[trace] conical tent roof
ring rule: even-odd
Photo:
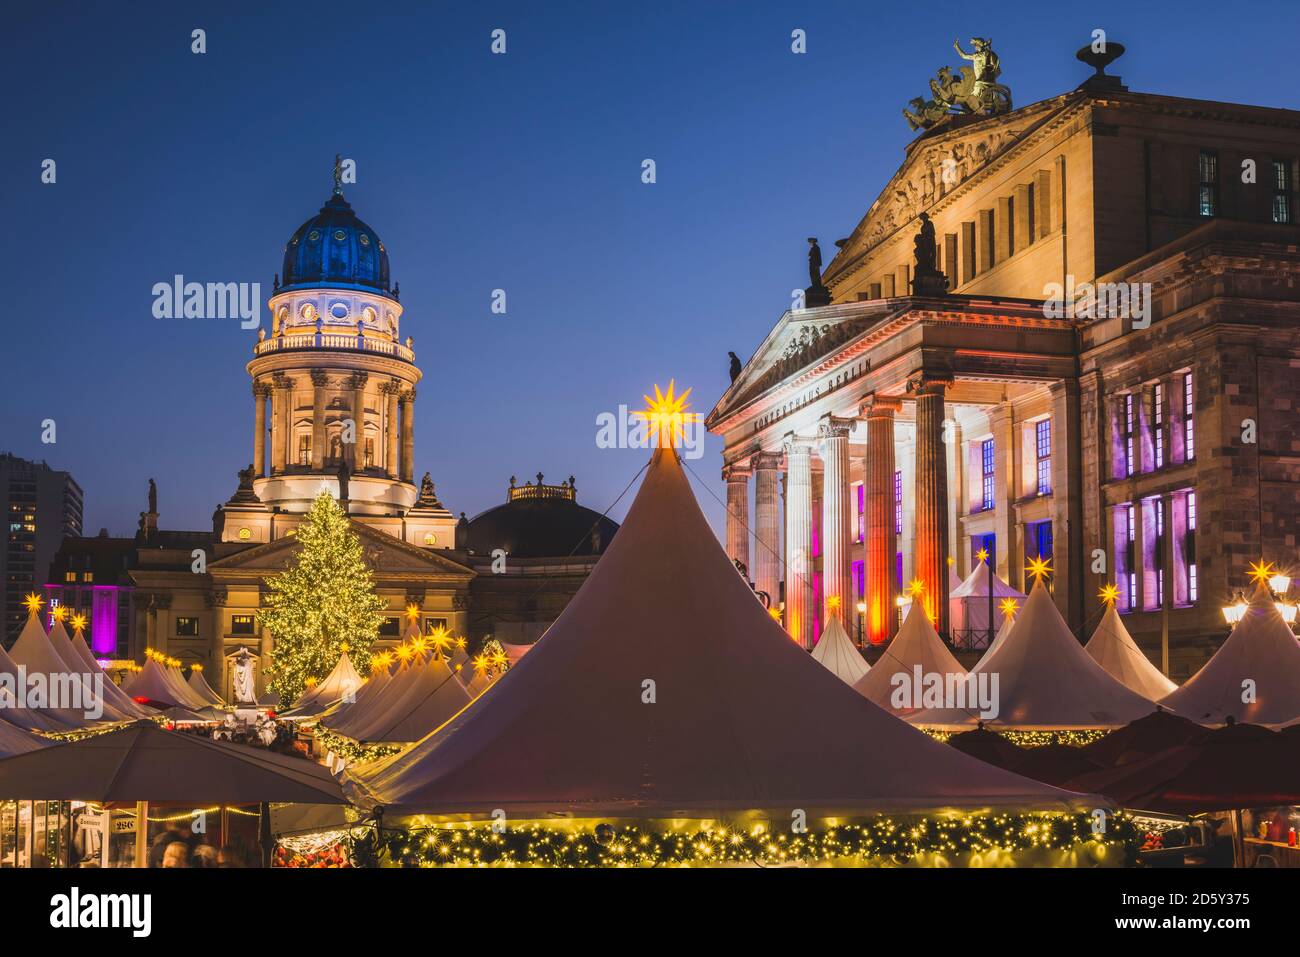
[[[1223,723],[1230,716],[1240,722],[1265,725],[1281,725],[1300,717],[1300,645],[1262,582],[1256,589],[1242,618],[1213,657],[1187,682],[1162,700],[1161,704],[1183,716],[1205,724]],[[1247,679],[1253,683],[1254,701],[1243,703]]]
[[[363,702],[359,701],[348,707],[340,709],[337,713],[343,720],[337,725],[326,724],[330,729],[359,741],[375,741],[369,734],[373,730],[388,726],[385,722],[389,715],[409,705],[410,696],[420,683],[424,664],[430,653],[422,650],[400,664],[380,694]]]
[[[1001,646],[980,660],[971,674],[997,675],[998,717],[984,721],[988,725],[1048,729],[1119,727],[1152,711],[1154,704],[1123,685],[1097,664],[1074,637],[1042,582],[1035,585]],[[926,726],[970,726],[980,720],[974,711],[955,709],[930,709],[908,718],[915,724]]]
[[[1177,685],[1155,667],[1132,639],[1115,607],[1112,603],[1085,648],[1095,661],[1114,677],[1135,692],[1153,701],[1161,699],[1176,689]]]
[[[989,626],[989,594],[991,586],[993,597],[993,627],[998,630],[1005,620],[1005,615],[999,604],[1010,597],[1022,606],[1026,596],[1004,582],[995,574],[991,573],[988,563],[980,561],[967,579],[951,592],[949,597],[951,627],[955,633],[980,632],[987,634]]]
[[[87,680],[86,687],[93,693],[103,693],[103,718],[110,720],[134,720],[144,716],[139,709],[102,671],[97,662],[89,666],[78,653],[61,620],[56,619],[47,637],[51,645],[67,665],[68,672],[84,676]]]
[[[178,705],[189,707],[193,705],[188,696],[180,694],[167,674],[167,669],[151,656],[142,669],[126,682],[123,690],[135,700],[145,700],[167,707]]]
[[[417,741],[443,724],[471,702],[472,697],[448,666],[444,658],[435,655],[412,668],[413,680],[406,692],[389,707],[378,720],[358,731],[358,739],[367,743],[408,743]]]
[[[221,708],[225,703],[207,682],[201,669],[193,668],[187,683],[191,690],[210,705]]]
[[[14,664],[25,667],[30,685],[33,676],[39,675],[44,676],[47,682],[59,675],[81,674],[71,670],[50,642],[36,614],[32,613],[10,651],[9,656]],[[46,707],[38,710],[68,727],[81,727],[88,722],[85,711],[72,707]]]
[[[948,566],[949,588],[950,598],[952,592],[961,586],[962,580],[956,571],[954,563]]]
[[[178,665],[166,664],[164,670],[168,681],[176,690],[177,694],[184,698],[179,703],[188,708],[206,708],[210,704],[189,686]]]
[[[81,725],[80,719],[73,721],[63,720],[57,715],[43,710],[17,707],[17,702],[10,703],[6,701],[0,704],[0,718],[21,729],[25,730],[62,732]],[[0,675],[5,675],[16,691],[18,687],[18,666],[0,644]]]
[[[3,720],[4,712],[0,710],[0,759],[2,759],[36,750],[46,746],[49,742],[28,731]]]
[[[579,591],[534,649],[458,716],[402,754],[348,769],[344,787],[356,804],[384,806],[389,813],[486,816],[499,807],[516,818],[566,812],[576,816],[705,817],[746,810],[803,808],[808,814],[956,807],[1067,807],[1080,796],[1024,779],[960,754],[881,711],[797,647],[764,610],[715,539],[693,496],[674,450],[657,449],[621,530]]]
[[[287,712],[284,716],[291,717],[307,717],[319,714],[337,702],[346,694],[350,693],[355,697],[360,691],[363,681],[356,671],[346,651],[344,651],[325,679],[309,689],[297,700],[291,712]]]
[[[105,673],[104,685],[106,696],[121,710],[129,716],[136,718],[147,716],[144,710]],[[86,664],[89,674],[95,674],[104,671],[86,643],[81,631],[77,629],[70,642],[78,657]]]
[[[993,641],[986,650],[984,654],[981,658],[981,662],[989,658],[1005,641],[1012,628],[1014,622],[1013,618],[1009,617],[1004,619]]]
[[[927,616],[922,603],[913,601],[902,626],[870,671],[854,684],[854,690],[883,708],[893,712],[890,699],[894,688],[894,675],[905,674],[910,682],[916,666],[920,666],[923,674],[948,674],[965,675],[966,671],[943,642]],[[897,712],[900,716],[918,709],[904,709]]]
[[[869,667],[861,654],[854,645],[837,617],[832,615],[824,626],[819,640],[811,653],[813,658],[839,677],[850,686],[867,674]]]
[[[377,655],[372,661],[371,675],[351,701],[339,701],[321,713],[320,725],[333,732],[346,735],[351,727],[357,722],[364,719],[365,714],[382,699],[393,679],[394,670],[392,664],[381,664],[381,660]]]

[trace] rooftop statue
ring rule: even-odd
[[[971,40],[973,52],[968,53],[962,49],[959,39],[954,41],[954,48],[960,57],[971,62],[971,66],[959,67],[960,75],[954,74],[949,66],[943,66],[929,83],[931,98],[915,97],[909,103],[910,109],[902,110],[912,129],[928,129],[947,116],[961,113],[991,115],[1010,111],[1012,103],[1009,88],[997,82],[1000,72],[1000,59],[992,48],[990,39],[976,37]]]

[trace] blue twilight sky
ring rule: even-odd
[[[1074,88],[1088,72],[1072,55],[1099,26],[1129,50],[1113,69],[1135,90],[1295,108],[1294,49],[1300,17],[1296,3],[1021,3],[705,3],[45,3],[8,7],[0,50],[0,202],[6,282],[0,448],[71,470],[86,491],[86,531],[132,532],[151,475],[157,479],[164,528],[205,528],[252,455],[252,401],[245,367],[255,335],[231,320],[154,320],[150,287],[181,272],[188,280],[261,282],[265,299],[289,235],[327,199],[334,153],[357,160],[358,182],[346,196],[386,243],[424,378],[416,410],[417,475],[429,469],[448,507],[472,515],[503,500],[509,475],[577,476],[580,503],[603,511],[642,465],[644,452],[597,450],[595,418],[671,377],[695,389],[696,408],[705,413],[726,385],[728,349],[747,358],[806,278],[806,236],[820,236],[829,262],[833,239],[847,235],[895,168],[911,135],[899,111],[943,63],[956,65],[953,37],[991,36],[1018,105]],[[721,495],[719,442],[692,466]],[[507,55],[490,55],[489,33],[507,30]],[[57,445],[41,445],[40,421],[57,420]],[[508,292],[508,315],[490,313],[492,289]],[[807,30],[808,53],[790,53],[792,29]],[[189,52],[194,27],[207,30],[207,54]],[[640,183],[642,159],[656,159],[658,183]],[[57,184],[40,184],[43,159],[57,160]],[[723,509],[705,493],[702,504],[717,528]]]

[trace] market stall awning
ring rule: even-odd
[[[151,721],[141,720],[116,730],[0,760],[0,800],[65,799],[122,802],[217,804],[248,804],[271,802],[346,804],[336,779],[320,764],[259,749],[162,729]]]

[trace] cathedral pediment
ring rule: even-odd
[[[378,577],[385,578],[407,574],[469,580],[476,574],[473,570],[435,551],[420,548],[352,519],[350,526],[361,541],[366,558]],[[294,553],[296,542],[292,534],[208,564],[208,570],[214,579],[234,578],[249,574],[264,575],[283,571]]]

